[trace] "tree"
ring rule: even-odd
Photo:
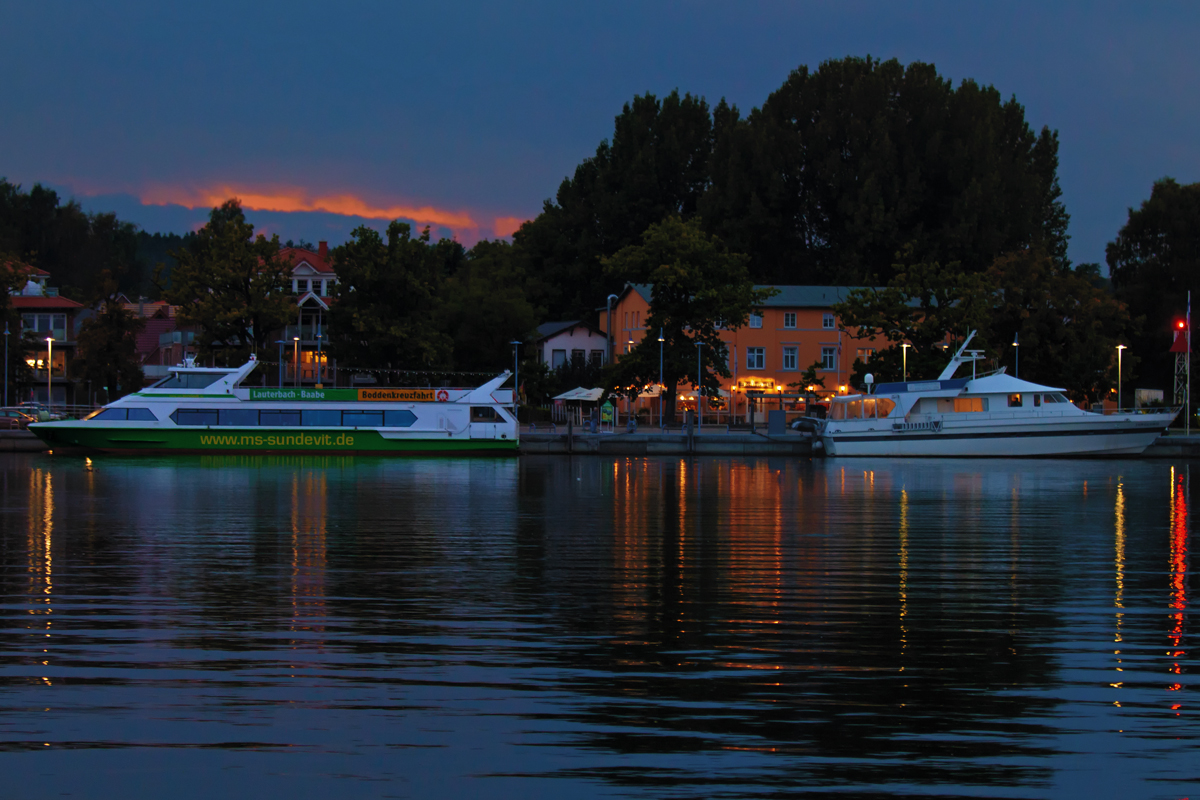
[[[552,318],[577,318],[593,312],[598,299],[619,288],[612,276],[601,269],[601,261],[627,246],[636,245],[647,228],[672,214],[687,218],[694,214],[709,181],[708,161],[711,149],[712,119],[705,99],[673,91],[661,100],[650,94],[634,97],[615,119],[612,142],[602,141],[593,156],[582,161],[571,177],[563,180],[553,201],[547,200],[539,217],[523,225],[513,238],[520,254],[528,261],[527,273],[539,279],[531,283],[531,301],[546,308]]]
[[[1137,209],[1129,209],[1127,220],[1114,241],[1107,245],[1106,258],[1116,296],[1126,304],[1132,317],[1145,317],[1145,331],[1131,340],[1132,350],[1143,359],[1143,371],[1157,386],[1172,386],[1173,355],[1168,352],[1173,341],[1172,324],[1186,315],[1189,291],[1200,303],[1200,183],[1182,185],[1171,178],[1163,178],[1154,184],[1149,198]]]
[[[1020,377],[1043,384],[1065,387],[1073,398],[1093,402],[1102,398],[1116,383],[1116,345],[1127,340],[1136,327],[1125,306],[1105,290],[1094,285],[1090,264],[1077,271],[1062,267],[1046,253],[1037,249],[1025,249],[997,258],[988,272],[999,293],[990,331],[1001,363],[1015,366],[1014,340],[1020,343]],[[1139,359],[1132,354],[1124,359],[1124,376],[1132,378]]]
[[[141,388],[144,376],[136,350],[136,336],[144,329],[145,323],[111,297],[103,302],[99,311],[83,323],[79,331],[75,367],[79,381],[89,381],[94,388],[107,387],[108,402]]]
[[[524,294],[525,274],[510,245],[504,241],[479,241],[469,252],[448,280],[442,293],[446,304],[442,327],[449,332],[453,340],[453,362],[456,369],[471,370],[497,370],[512,361],[512,340],[525,341],[538,326],[538,312]]]
[[[290,265],[280,257],[278,237],[255,236],[253,225],[247,221],[238,200],[232,199],[210,211],[210,221],[197,232],[187,248],[171,253],[178,263],[161,295],[179,309],[177,318],[182,325],[196,325],[199,329],[196,342],[201,355],[212,355],[220,348],[228,361],[241,360],[249,354],[266,355],[279,329],[285,326],[295,313],[295,304],[290,295]]]
[[[746,323],[752,310],[776,291],[772,289],[755,289],[746,269],[746,256],[730,252],[718,239],[702,232],[696,219],[686,222],[675,215],[647,228],[639,245],[628,246],[603,262],[606,274],[623,282],[651,284],[651,304],[645,327],[652,333],[661,329],[665,340],[661,347],[667,419],[673,419],[677,384],[684,381],[703,388],[710,397],[715,397],[720,386],[716,376],[730,377],[727,347],[720,337],[720,329],[736,330]],[[647,385],[659,383],[660,348],[657,336],[648,335],[609,369],[605,387],[614,393],[634,397]]]
[[[718,118],[715,126],[712,185],[699,206],[706,228],[751,257],[750,272],[760,283],[853,284],[891,280],[888,266],[905,246],[911,246],[913,261],[960,264],[964,272],[983,272],[1000,253],[1038,244],[1058,262],[1066,263],[1067,219],[1057,178],[1057,134],[1045,128],[1035,135],[1015,98],[1004,102],[996,89],[966,79],[957,89],[930,64],[848,57],[824,62],[815,72],[801,66],[746,119]]]
[[[941,347],[947,338],[960,339],[976,329],[982,333],[982,341],[987,341],[996,289],[988,275],[964,272],[957,262],[946,266],[936,263],[895,264],[896,275],[885,289],[865,288],[852,290],[845,301],[832,307],[841,328],[857,339],[883,339],[895,345],[875,354],[869,365],[856,361],[852,383],[861,386],[863,373],[869,368],[892,380],[901,380],[903,354],[899,344],[907,342],[915,347],[907,356],[908,374],[924,378],[938,375],[949,359]]]
[[[443,330],[443,290],[448,270],[447,261],[462,259],[462,246],[447,240],[431,246],[429,228],[413,239],[410,224],[394,221],[388,225],[386,243],[376,231],[363,225],[352,232],[351,240],[331,251],[338,282],[329,314],[330,352],[343,366],[360,369],[421,370],[448,368],[454,341]]]

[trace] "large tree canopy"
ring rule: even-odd
[[[1175,320],[1186,315],[1188,291],[1200,305],[1200,183],[1182,185],[1168,177],[1154,184],[1149,198],[1137,209],[1130,208],[1127,221],[1114,241],[1107,245],[1106,257],[1114,290],[1134,317],[1144,317],[1143,332],[1132,341],[1133,352],[1143,360],[1143,372],[1155,385],[1170,387],[1172,379],[1173,357],[1168,351],[1173,341],[1172,327]]]
[[[530,275],[535,278],[532,301],[547,308],[552,318],[578,317],[590,313],[607,294],[620,287],[601,268],[600,260],[638,242],[645,229],[671,215],[693,216],[709,180],[708,160],[711,149],[711,117],[705,100],[675,91],[659,101],[654,95],[635,96],[616,118],[612,141],[602,141],[593,156],[584,160],[560,186],[554,201],[546,200],[542,214],[524,225],[513,237],[522,255],[528,259]]]
[[[746,257],[731,252],[716,238],[701,232],[697,219],[685,223],[678,217],[669,217],[660,224],[653,225],[642,235],[640,244],[626,247],[604,263],[607,274],[625,283],[652,284],[650,310],[645,326],[650,332],[610,369],[605,385],[615,393],[635,396],[643,387],[660,381],[660,344],[656,332],[662,330],[661,361],[666,394],[666,414],[674,416],[676,384],[690,382],[715,398],[720,384],[715,376],[730,377],[727,348],[720,336],[720,328],[736,329],[745,324],[751,311],[775,290],[755,289],[745,268]]]
[[[918,262],[960,263],[966,272],[981,272],[1000,254],[1036,244],[1065,264],[1067,215],[1061,203],[1057,175],[1057,135],[1045,128],[1035,135],[1015,98],[1004,102],[996,89],[966,80],[956,89],[930,65],[849,57],[825,62],[815,73],[801,67],[744,121],[731,120],[717,126],[711,188],[700,205],[707,225],[734,248],[751,255],[751,273],[759,282],[861,284],[874,276],[886,283],[896,254],[908,246]]]
[[[443,291],[449,263],[463,258],[461,246],[446,239],[431,245],[428,227],[415,239],[410,225],[395,220],[388,226],[386,242],[377,231],[364,226],[353,230],[350,241],[331,252],[338,282],[329,314],[330,351],[343,367],[363,369],[416,370],[446,369],[454,346],[443,325]]]
[[[231,199],[210,212],[210,221],[190,240],[187,248],[171,253],[178,262],[162,295],[168,302],[179,306],[178,319],[183,325],[196,325],[199,329],[196,342],[201,353],[207,355],[221,351],[225,360],[236,363],[251,351],[261,356],[269,353],[273,335],[290,321],[295,311],[294,301],[289,295],[291,266],[281,257],[278,236],[267,239],[261,234],[255,236],[253,225],[247,221],[238,200]]]

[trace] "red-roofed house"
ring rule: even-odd
[[[329,255],[327,242],[321,241],[316,252],[300,248],[283,248],[280,254],[292,264],[292,288],[297,304],[296,324],[287,326],[283,336],[285,342],[300,338],[300,378],[302,382],[318,382],[320,375],[318,367],[326,361],[324,344],[327,339],[326,318],[332,292],[337,280]],[[289,364],[287,380],[295,379]]]
[[[30,266],[30,279],[21,291],[10,296],[10,304],[21,320],[21,341],[24,347],[26,361],[35,373],[35,384],[17,387],[17,394],[8,402],[30,400],[64,406],[74,385],[68,378],[67,366],[73,357],[76,344],[74,332],[76,315],[86,308],[82,304],[57,295],[57,290],[46,285],[50,273]]]

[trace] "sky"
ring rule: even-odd
[[[251,223],[284,239],[342,242],[356,226],[402,218],[467,243],[508,235],[524,220],[534,217],[575,167],[613,133],[613,119],[636,94],[684,91],[735,104],[744,112],[761,105],[795,68],[849,55],[932,63],[955,83],[969,78],[1017,98],[1035,130],[1046,125],[1060,134],[1060,181],[1071,222],[1070,257],[1076,262],[1104,262],[1104,248],[1159,177],[1200,181],[1199,6],[1193,3],[723,2],[494,3],[138,2],[115,0],[100,4],[0,0],[0,176],[28,188],[40,181],[92,211],[112,211],[148,231],[181,232],[202,226],[210,209],[230,196],[241,197]]]

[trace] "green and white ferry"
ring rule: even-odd
[[[240,368],[201,368],[190,362],[169,369],[167,377],[139,392],[123,397],[82,419],[31,424],[29,428],[55,453],[70,451],[133,454],[248,453],[413,455],[418,454],[514,454],[518,446],[518,426],[512,410],[513,390],[498,388],[510,377],[507,371],[476,389],[421,388],[405,389],[376,387],[362,388],[250,387],[242,385],[258,364],[253,358]]]

